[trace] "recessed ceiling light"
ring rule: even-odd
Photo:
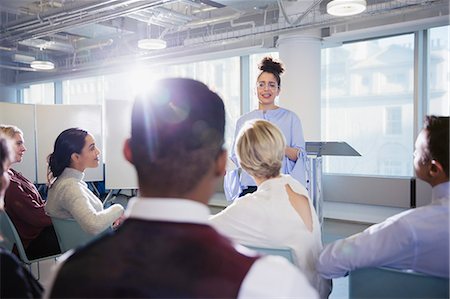
[[[338,16],[349,16],[358,14],[363,12],[366,8],[367,4],[365,0],[331,0],[327,5],[327,13],[331,15]]]
[[[163,49],[167,47],[167,42],[161,39],[142,39],[138,41],[138,46],[140,49],[151,50]]]
[[[55,66],[53,62],[49,61],[41,60],[35,60],[30,63],[31,68],[38,70],[50,70],[54,69]]]

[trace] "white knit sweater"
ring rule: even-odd
[[[88,189],[87,184],[83,181],[84,173],[72,168],[66,168],[63,172],[57,179],[48,191],[47,201],[45,209],[49,216],[58,218],[67,219],[71,218],[76,220],[85,231],[91,234],[97,234],[103,231],[107,228],[118,218],[123,214],[123,206],[115,204],[106,209],[103,209],[103,204],[100,199],[96,196]]]

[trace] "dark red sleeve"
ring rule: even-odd
[[[19,173],[12,171],[10,185],[5,193],[5,209],[12,218],[17,218],[26,223],[32,226],[39,227],[45,227],[52,224],[50,217],[45,213],[44,206],[44,202],[35,186],[28,180]]]

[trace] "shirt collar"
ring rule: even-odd
[[[449,181],[437,185],[432,188],[432,201],[435,201],[441,199],[449,199],[450,189],[450,183]]]
[[[175,222],[191,223],[204,224],[208,224],[208,219],[210,215],[209,208],[205,205],[195,201],[186,199],[166,198],[134,198],[129,201],[125,215],[131,218],[136,218],[146,220],[153,220]]]
[[[80,180],[83,180],[84,178],[84,172],[82,172],[76,169],[68,167],[66,167],[59,177],[65,177],[76,178]]]

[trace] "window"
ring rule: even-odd
[[[27,88],[23,88],[23,102],[27,104],[55,104],[54,83],[52,82],[49,83],[37,84],[31,85]]]
[[[385,134],[388,135],[400,135],[402,130],[402,114],[401,107],[386,107],[385,118]]]
[[[428,80],[429,84],[428,93],[428,113],[437,115],[446,116],[450,116],[450,95],[449,91],[450,79],[450,71],[449,67],[450,63],[450,57],[449,30],[450,26],[445,26],[443,27],[433,28],[429,30],[429,57],[428,62],[429,76]]]
[[[98,76],[96,77],[92,77],[77,79],[65,80],[62,82],[63,98],[63,104],[103,104],[104,96],[104,76]]]
[[[322,139],[326,141],[345,141],[357,150],[363,156],[359,157],[323,157],[324,173],[333,173],[363,175],[379,175],[410,176],[414,173],[412,169],[413,133],[413,102],[414,38],[412,34],[345,44],[341,46],[322,50],[322,106],[321,110],[322,128]]]
[[[225,145],[228,149],[231,147],[234,136],[235,124],[240,115],[240,61],[239,57],[233,57],[221,59],[197,62],[193,63],[153,68],[137,68],[126,73],[108,75],[104,77],[104,98],[110,100],[124,99],[133,101],[136,94],[147,88],[151,88],[152,83],[159,79],[169,77],[180,77],[191,78],[203,82],[212,90],[219,94],[224,102],[226,113],[226,122]],[[98,78],[97,81],[102,81]]]

